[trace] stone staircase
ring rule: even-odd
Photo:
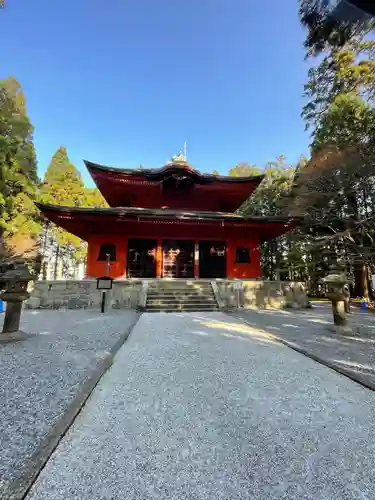
[[[151,281],[149,284],[145,310],[148,312],[182,312],[205,311],[214,311],[218,310],[218,306],[210,281],[188,280],[175,279],[177,280],[166,281],[162,280],[158,281]]]

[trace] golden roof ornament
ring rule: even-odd
[[[181,150],[177,155],[172,156],[171,161],[171,162],[175,163],[176,161],[177,163],[179,162],[181,163],[182,162],[186,163],[186,158],[182,152]]]

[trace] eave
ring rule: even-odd
[[[58,206],[36,203],[36,205],[46,218],[71,233],[85,240],[94,234],[117,233],[126,234],[140,224],[155,230],[155,226],[161,226],[156,231],[162,235],[164,224],[184,227],[187,232],[196,232],[198,227],[203,235],[206,227],[219,235],[227,231],[240,232],[249,230],[258,231],[263,239],[269,239],[288,232],[298,225],[299,220],[288,217],[265,217],[259,216],[247,217],[231,213],[215,212],[182,211],[166,209],[118,208],[82,208]],[[144,234],[146,238],[149,233],[145,230]]]

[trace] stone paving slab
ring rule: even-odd
[[[375,418],[375,393],[282,345],[260,328],[252,328],[223,313],[162,314],[143,314],[128,340],[116,355],[113,365],[103,377],[30,491],[27,500],[253,500],[372,500],[375,496],[373,473],[375,466],[375,444],[373,438]]]
[[[241,310],[231,313],[232,316],[244,321],[251,326],[261,328],[274,336],[283,343],[345,375],[375,391],[375,315],[371,313],[362,313],[355,309],[350,316],[350,323],[360,331],[359,336],[341,335],[329,330],[333,323],[330,304],[315,304],[312,309],[296,311],[291,310],[277,311],[265,310],[261,311],[247,310]]]
[[[0,500],[13,500],[22,498],[34,477],[50,454],[106,368],[111,364],[114,354],[123,343],[140,315],[133,311],[111,311],[104,314],[82,310],[78,311],[22,311],[21,329],[27,332],[37,334],[24,341],[0,346]],[[4,316],[0,315],[0,329]]]

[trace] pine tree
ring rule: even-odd
[[[368,270],[375,265],[375,253],[373,249],[373,239],[375,235],[375,215],[372,208],[375,202],[375,115],[374,111],[375,95],[375,42],[363,35],[351,38],[343,48],[332,47],[318,65],[309,71],[309,80],[305,87],[305,95],[307,102],[303,109],[303,117],[311,131],[313,156],[300,177],[294,192],[293,209],[299,211],[305,218],[306,226],[315,239],[312,244],[321,248],[329,248],[347,267],[347,271],[353,276],[355,283],[354,293],[359,296],[366,295]]]
[[[48,203],[58,205],[71,206],[78,207],[83,205],[84,201],[84,185],[80,174],[74,165],[70,163],[65,146],[61,146],[53,156],[45,174],[44,179],[43,186],[41,190],[40,199],[43,203]]]
[[[20,85],[15,78],[11,77],[0,81],[0,255],[15,254],[27,257],[35,257],[38,251],[37,237],[40,231],[39,217],[33,202],[35,198],[38,180],[36,160],[33,142],[33,128],[26,113],[26,102]]]
[[[66,147],[61,146],[53,156],[45,174],[42,189],[41,187],[39,198],[42,203],[59,205],[73,207],[79,207],[84,205],[85,201],[85,191],[82,179],[78,171],[68,158]],[[43,245],[45,254],[49,254],[53,253],[54,265],[54,279],[58,278],[58,268],[61,262],[67,270],[71,265],[75,266],[83,260],[86,254],[86,245],[79,238],[56,226],[50,226],[46,224],[44,231],[44,238]]]

